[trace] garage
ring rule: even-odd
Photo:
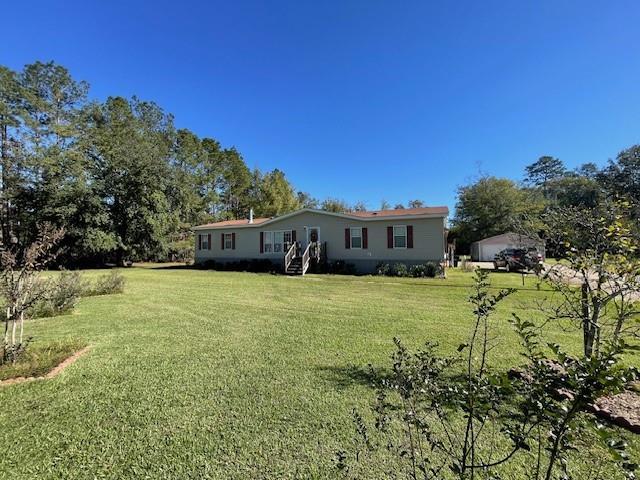
[[[472,261],[491,262],[496,254],[502,250],[508,248],[536,248],[543,258],[545,258],[545,245],[543,241],[539,239],[511,232],[489,237],[471,244],[471,255]]]

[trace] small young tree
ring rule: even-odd
[[[581,329],[583,340],[583,354],[588,358],[598,354],[603,342],[615,342],[624,337],[637,336],[637,331],[631,321],[639,312],[634,306],[640,299],[640,243],[634,231],[634,226],[627,213],[630,204],[623,202],[609,202],[600,209],[565,208],[552,210],[546,214],[547,237],[559,247],[562,261],[546,270],[542,277],[556,294],[543,307],[550,319],[567,321]]]
[[[513,324],[521,340],[527,362],[517,374],[492,366],[488,357],[499,346],[500,336],[492,318],[498,304],[514,290],[504,290],[493,295],[489,293],[488,273],[477,270],[471,301],[473,308],[473,321],[469,341],[459,346],[457,356],[439,356],[435,344],[429,343],[421,350],[413,354],[397,340],[391,373],[377,383],[377,399],[373,408],[373,429],[360,413],[355,415],[358,444],[354,455],[344,451],[338,452],[338,466],[348,477],[359,478],[362,467],[366,468],[371,458],[383,452],[392,455],[377,463],[391,465],[389,472],[377,472],[380,478],[406,478],[428,480],[460,479],[467,480],[478,478],[497,479],[506,471],[511,475],[525,467],[522,473],[531,480],[550,480],[571,477],[577,442],[589,438],[589,430],[582,427],[583,412],[601,396],[619,391],[635,372],[618,366],[621,356],[628,347],[623,341],[608,344],[598,357],[571,357],[558,345],[544,343],[537,325],[514,316]],[[637,466],[628,457],[625,443],[616,439],[610,430],[603,427],[598,432],[613,455],[613,462],[607,468],[618,468],[631,479]],[[600,467],[599,462],[593,462],[594,470]],[[592,464],[580,468],[591,470]]]
[[[40,279],[38,274],[56,255],[55,247],[63,237],[63,230],[45,226],[40,231],[36,240],[21,252],[9,250],[3,251],[0,257],[0,263],[2,270],[0,274],[0,293],[4,299],[6,310],[6,316],[4,320],[4,333],[0,363],[15,362],[25,347],[24,334],[24,320],[30,308],[37,302],[46,297],[48,289],[47,284]]]
[[[469,340],[458,347],[459,356],[437,356],[437,344],[428,342],[422,350],[412,355],[397,338],[392,373],[378,384],[377,400],[374,408],[375,432],[384,438],[378,443],[361,415],[355,415],[357,431],[365,448],[355,454],[356,461],[363,461],[366,456],[382,447],[399,460],[399,468],[408,479],[434,480],[450,478],[473,478],[509,461],[517,452],[527,447],[526,440],[540,421],[533,415],[523,416],[521,422],[509,422],[514,410],[508,399],[514,392],[506,373],[496,373],[489,368],[488,356],[496,346],[497,337],[491,325],[493,313],[500,302],[514,291],[510,289],[503,290],[494,295],[489,294],[488,272],[476,270],[475,285],[470,299],[474,320]],[[339,465],[346,473],[358,478],[357,466],[349,465],[347,452],[339,452]],[[459,365],[463,367],[464,375],[459,374]]]

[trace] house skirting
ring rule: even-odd
[[[387,259],[350,259],[346,260],[340,259],[329,259],[329,262],[343,261],[347,264],[352,264],[355,268],[357,274],[372,274],[376,272],[376,267],[382,263],[392,265],[400,263],[406,265],[408,268],[414,265],[423,264],[429,262],[438,264],[442,260],[409,260]],[[205,264],[209,260],[221,264],[240,262],[262,261],[267,260],[273,263],[275,269],[280,270],[283,268],[283,259],[273,258],[266,258],[262,257],[252,258],[241,257],[235,258],[226,257],[224,258],[195,258],[195,265]]]

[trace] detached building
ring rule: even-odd
[[[539,239],[511,232],[506,233],[486,238],[472,243],[470,248],[472,261],[491,262],[494,260],[494,256],[502,250],[509,248],[536,248],[539,253],[545,258],[545,245],[543,241]]]

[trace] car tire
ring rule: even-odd
[[[493,267],[495,271],[499,270],[499,268],[496,262],[493,262]]]

